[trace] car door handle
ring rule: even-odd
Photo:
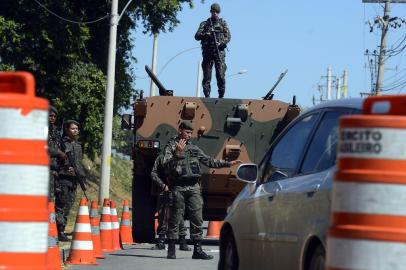
[[[268,195],[268,201],[271,202],[273,201],[274,197],[274,195],[270,195],[269,197]]]
[[[320,184],[318,184],[313,188],[314,189],[308,192],[307,193],[308,197],[312,197],[320,188]]]

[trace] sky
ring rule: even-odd
[[[226,52],[226,98],[241,98],[260,99],[269,91],[283,71],[288,68],[288,72],[276,89],[274,99],[290,102],[295,94],[299,104],[308,107],[313,104],[313,95],[319,100],[320,94],[318,84],[326,85],[327,68],[331,67],[333,76],[342,77],[344,70],[348,70],[348,97],[359,97],[361,92],[370,92],[371,88],[370,70],[365,68],[368,61],[364,54],[366,50],[378,50],[381,30],[376,27],[371,34],[368,20],[373,21],[378,15],[383,16],[383,4],[365,4],[360,0],[310,0],[306,1],[292,0],[257,0],[253,1],[241,0],[218,0],[221,7],[220,17],[226,20],[231,32],[231,39]],[[201,55],[200,43],[193,38],[201,21],[206,20],[210,15],[210,6],[214,1],[195,1],[193,10],[186,5],[178,16],[180,23],[173,32],[161,33],[158,38],[157,71],[159,79],[167,89],[173,89],[176,96],[195,96],[197,87],[198,65]],[[150,79],[146,78],[145,65],[151,66],[153,37],[148,34],[143,34],[140,27],[133,34],[135,41],[133,53],[139,62],[133,64],[137,76],[134,88],[144,90],[145,96],[150,96]],[[389,88],[406,79],[406,60],[403,52],[386,60],[385,81],[384,87]],[[401,28],[391,29],[388,35],[388,47],[398,45],[406,35],[406,23]],[[398,16],[406,19],[406,4],[391,4],[391,16]],[[215,77],[213,72],[211,96],[218,97]],[[406,93],[405,86],[384,93],[389,94]],[[247,73],[237,74],[245,69]],[[156,88],[155,95],[159,94]]]

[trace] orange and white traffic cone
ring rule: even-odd
[[[67,258],[66,264],[97,264],[94,256],[92,239],[90,222],[89,215],[89,211],[86,198],[82,198],[80,202],[79,208],[75,225],[73,235],[73,239],[68,259]]]
[[[124,200],[123,203],[123,208],[120,226],[120,240],[121,244],[126,244],[130,245],[134,243],[132,235],[131,226],[130,216],[129,205],[128,200]]]
[[[53,202],[49,202],[48,204],[49,216],[49,220],[48,241],[48,247],[47,260],[48,266],[50,270],[58,270],[62,269],[61,264],[61,257],[59,248],[57,244],[58,240],[57,241],[58,234],[56,224],[55,210],[55,206]]]
[[[352,115],[340,117],[337,153],[337,169],[333,183],[330,227],[327,239],[326,262],[326,269],[331,270],[344,269],[348,270],[363,269],[405,269],[405,258],[401,255],[406,253],[406,214],[404,210],[406,195],[406,95],[395,96],[378,96],[370,97],[363,102],[363,115]]]
[[[206,237],[209,238],[219,238],[220,236],[220,231],[223,224],[223,221],[210,221],[208,225],[208,228]]]
[[[112,231],[112,241],[114,250],[120,250],[122,249],[120,245],[119,234],[119,225],[116,208],[116,204],[115,201],[111,201],[110,208],[111,217]]]
[[[47,132],[43,132],[48,128],[48,100],[35,97],[35,81],[33,76],[26,72],[0,72],[0,116],[2,125],[0,129],[0,238],[0,269],[8,269],[19,270],[23,269],[38,270],[48,269],[47,257],[49,216],[48,209],[49,159],[47,151]]]
[[[98,208],[97,201],[93,200],[91,206],[90,215],[90,219],[92,238],[94,252],[94,256],[97,258],[105,258],[105,257],[102,252],[101,248],[100,231],[100,222],[98,212]]]
[[[101,218],[100,223],[100,233],[101,245],[102,251],[106,252],[110,252],[114,251],[113,246],[112,233],[112,229],[110,209],[110,202],[108,198],[104,199],[104,200]]]

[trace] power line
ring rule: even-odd
[[[65,18],[50,10],[43,4],[38,1],[39,0],[34,0],[35,2],[49,13],[62,20],[70,23],[79,24],[90,24],[98,22],[105,19],[109,17],[109,14],[107,14],[104,16],[98,19],[90,21],[83,22],[70,20],[70,19]]]
[[[402,73],[405,71],[406,71],[406,68],[405,68],[401,70],[395,74],[385,79],[384,81],[387,82],[397,77]],[[395,81],[391,83],[397,82]]]
[[[169,59],[164,65],[161,69],[158,74],[158,76],[162,73],[170,62],[178,56],[186,52],[196,49],[200,48],[200,46],[196,46],[198,47],[194,47],[187,49],[186,49],[178,53]]]

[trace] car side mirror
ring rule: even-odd
[[[246,182],[251,183],[255,183],[257,179],[258,173],[258,168],[256,164],[241,164],[237,169],[236,173],[237,179]]]
[[[124,114],[123,116],[122,114],[121,125],[121,129],[128,130],[130,130],[132,127],[132,115],[130,114]]]

